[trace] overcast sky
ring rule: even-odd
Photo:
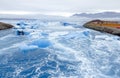
[[[65,13],[72,13],[87,12],[91,12],[106,11],[106,10],[111,11],[120,11],[120,0],[0,0],[0,12],[16,12],[14,11],[19,12],[34,12],[49,13],[53,12],[60,13],[64,12]]]

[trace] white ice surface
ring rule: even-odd
[[[34,54],[34,52],[40,52],[41,48],[43,50],[49,51],[50,55],[51,54],[57,55],[57,59],[64,61],[74,62],[78,62],[79,64],[72,65],[74,66],[72,67],[76,70],[74,73],[70,73],[68,72],[67,74],[61,71],[60,70],[58,66],[56,72],[52,71],[48,71],[48,72],[56,74],[56,75],[52,75],[51,78],[116,78],[120,78],[120,38],[117,36],[111,35],[106,33],[102,33],[92,30],[82,27],[83,22],[88,21],[86,19],[72,20],[73,19],[67,20],[69,19],[63,20],[52,20],[51,22],[49,18],[49,21],[43,20],[12,20],[14,21],[4,20],[4,22],[8,21],[7,22],[11,23],[16,26],[17,29],[10,30],[8,34],[6,31],[0,31],[1,32],[0,37],[0,55],[6,54],[6,53],[15,55],[14,54],[14,53],[19,52],[23,52],[29,53],[29,52]],[[25,68],[23,68],[17,67],[15,72],[13,72],[17,74],[14,77],[19,75]],[[27,32],[31,34],[25,35],[18,35],[16,34],[17,30]],[[15,25],[18,23],[21,23],[21,21],[24,23],[29,24],[26,26],[22,25],[26,28],[25,29],[21,29],[20,26]],[[52,44],[49,46],[47,46],[44,48],[39,47],[39,45],[43,45],[44,42],[46,43],[44,44],[48,44],[47,41],[50,42]],[[64,25],[60,22],[66,22],[72,24],[67,26],[62,26]],[[42,39],[45,39],[46,41],[43,41],[43,44],[40,40]],[[39,72],[39,66],[36,70],[36,72]],[[38,77],[39,73],[35,75],[33,77]],[[38,40],[38,43],[39,44],[36,44],[36,40]],[[59,63],[57,60],[56,62],[59,64]],[[69,66],[67,66],[70,68],[73,68]],[[47,58],[50,59],[51,59],[51,57]],[[35,41],[35,45],[34,43]]]

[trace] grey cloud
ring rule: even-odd
[[[101,10],[120,10],[120,4],[119,6],[120,0],[0,0],[0,11],[28,11],[33,12],[48,11],[64,12],[87,12]]]

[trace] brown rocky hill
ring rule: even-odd
[[[0,23],[0,30],[8,29],[14,27],[13,25],[1,22]]]
[[[93,20],[91,21],[90,21],[84,24],[84,28],[85,27],[96,30],[103,32],[106,32],[111,34],[118,35],[120,36],[120,22],[116,21],[111,21],[97,20]]]

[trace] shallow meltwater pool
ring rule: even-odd
[[[7,22],[12,24],[16,27],[15,28],[8,30],[0,31],[0,78],[120,78],[120,39],[118,36],[114,36],[109,34],[99,32],[82,27],[81,24],[76,21],[57,21],[59,20],[54,21],[32,20],[4,20],[4,22]]]

